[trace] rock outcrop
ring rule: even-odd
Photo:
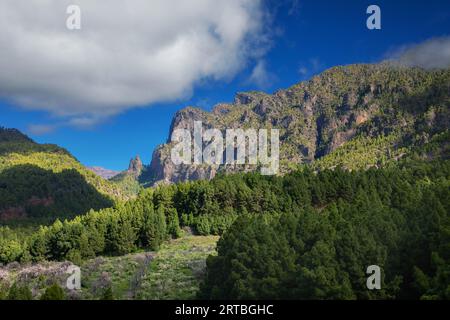
[[[138,154],[136,157],[131,159],[129,165],[127,172],[130,174],[136,176],[134,177],[138,177],[142,172],[143,166],[143,164]]]

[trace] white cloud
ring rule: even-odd
[[[256,85],[258,88],[263,89],[270,87],[273,83],[275,79],[275,77],[272,73],[267,70],[266,62],[263,60],[259,60],[253,69],[251,74],[247,80],[247,85]]]
[[[385,56],[390,60],[406,66],[418,66],[427,69],[442,68],[446,68],[450,67],[450,36],[445,37],[434,38],[417,45],[405,46],[390,52]]]
[[[74,125],[89,125],[98,119],[119,113],[129,108],[146,105],[157,102],[170,101],[189,97],[196,83],[205,79],[224,80],[230,79],[245,66],[251,58],[260,58],[266,39],[263,32],[265,15],[260,0],[54,0],[16,0],[0,2],[0,96],[11,100],[23,108],[48,111],[69,120]],[[80,5],[82,30],[67,30],[66,25],[66,9],[69,4]]]

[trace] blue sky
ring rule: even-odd
[[[393,1],[325,1],[321,0],[311,1],[306,0],[285,1],[266,1],[264,5],[271,16],[265,23],[266,34],[269,40],[263,54],[259,54],[257,59],[249,59],[243,68],[228,79],[213,80],[209,78],[196,81],[192,93],[183,98],[171,102],[150,104],[142,107],[124,110],[118,114],[103,119],[94,125],[86,127],[59,125],[51,131],[44,134],[36,134],[35,130],[30,130],[30,125],[60,123],[60,116],[50,112],[24,109],[16,102],[11,102],[6,96],[0,100],[0,125],[20,129],[37,141],[43,143],[54,143],[66,148],[85,165],[98,166],[116,170],[121,170],[126,168],[131,157],[139,153],[145,163],[149,163],[155,146],[166,141],[171,120],[176,111],[188,105],[196,105],[208,110],[218,102],[231,102],[237,91],[260,90],[271,92],[281,88],[285,88],[333,66],[357,63],[368,63],[380,61],[399,48],[417,44],[435,37],[450,36],[450,2],[442,0],[412,1],[397,0]],[[371,3],[380,6],[382,15],[382,30],[368,30],[366,26],[366,9]],[[250,78],[258,63],[262,64],[264,73],[264,82]]]

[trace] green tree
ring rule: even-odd
[[[181,233],[179,219],[177,210],[174,208],[168,210],[167,217],[167,229],[168,233],[171,237],[176,238],[180,237]]]
[[[101,297],[100,300],[115,300],[114,296],[111,285],[107,286],[103,292]]]
[[[51,286],[46,288],[45,292],[41,295],[40,300],[65,300],[66,298],[66,296],[64,290],[56,283],[55,283]]]
[[[32,293],[30,289],[26,284],[22,284],[14,283],[9,290],[8,297],[7,295],[7,300],[32,300]]]
[[[166,220],[164,207],[160,206],[155,212],[152,206],[147,206],[144,210],[144,227],[143,232],[146,244],[153,250],[157,250],[161,244],[167,237]]]
[[[113,254],[122,255],[134,251],[136,247],[135,243],[137,239],[137,234],[132,225],[130,220],[128,216],[119,212],[114,212],[111,216],[108,226],[106,238],[108,244],[109,252]]]
[[[24,251],[22,245],[19,241],[15,240],[6,240],[0,239],[0,263],[7,263],[20,260],[24,253]]]

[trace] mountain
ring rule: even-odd
[[[340,166],[349,170],[379,167],[389,162],[406,157],[429,159],[449,157],[449,138],[450,70],[428,70],[391,65],[386,63],[334,67],[309,80],[271,94],[260,92],[237,93],[233,103],[217,104],[211,113],[191,106],[176,112],[171,124],[168,141],[155,150],[150,165],[144,166],[139,156],[131,159],[129,168],[107,181],[82,165],[66,150],[55,145],[39,144],[15,129],[0,128],[0,215],[3,220],[30,216],[49,217],[82,213],[91,208],[97,209],[111,205],[115,199],[127,199],[137,194],[142,186],[191,180],[210,179],[218,174],[257,170],[259,165],[174,165],[169,154],[174,144],[169,140],[176,129],[188,129],[192,134],[195,121],[202,121],[203,129],[216,128],[222,131],[229,128],[256,129],[268,129],[275,128],[280,130],[280,174],[284,174],[304,164],[309,164],[316,170]]]
[[[448,155],[448,146],[450,70],[428,70],[381,63],[341,66],[332,68],[309,80],[272,94],[257,92],[237,93],[233,103],[222,103],[215,106],[210,113],[195,107],[188,107],[176,113],[171,124],[168,141],[154,151],[151,164],[143,169],[139,179],[145,184],[172,183],[189,180],[210,179],[220,172],[255,171],[256,165],[235,166],[231,165],[174,165],[169,155],[174,144],[169,139],[176,129],[188,129],[192,135],[195,121],[202,121],[203,129],[215,128],[223,131],[227,128],[280,129],[280,173],[286,173],[298,165],[311,163],[318,168],[342,166],[348,169],[358,169],[381,165],[387,161],[395,161],[404,156],[436,157]]]
[[[121,172],[102,168],[104,167],[93,166],[95,167],[86,167],[86,168],[102,178],[107,180],[119,174]]]
[[[129,199],[131,196],[117,185],[98,176],[86,168],[66,150],[55,145],[37,143],[16,129],[9,129],[0,127],[0,220],[4,223],[29,218],[51,220],[57,217],[66,217],[84,213],[92,209],[99,209],[112,206],[117,199]]]

